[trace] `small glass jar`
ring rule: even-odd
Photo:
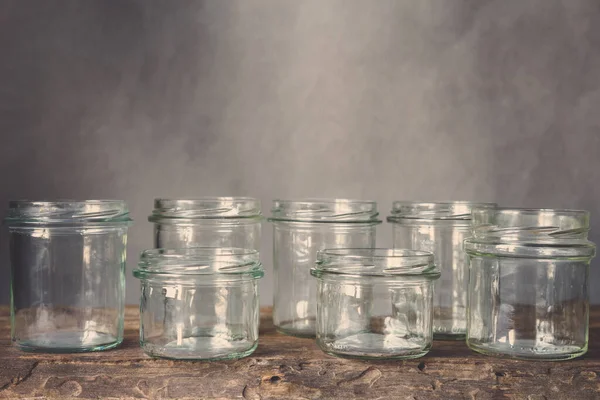
[[[152,215],[147,219],[154,224],[154,247],[159,248],[210,247],[231,247],[260,250],[262,216],[260,203],[258,199],[243,197],[205,197],[194,199],[156,199]]]
[[[590,214],[586,211],[539,209],[501,209],[494,210],[473,210],[473,236],[464,242],[470,261],[469,306],[467,333],[467,343],[470,348],[483,354],[535,360],[565,360],[583,355],[588,349],[589,289],[588,279],[590,262],[595,253],[595,245],[587,240]]]
[[[131,222],[125,202],[120,201],[102,200],[83,201],[59,201],[53,202],[11,201],[5,222],[8,226],[10,240],[12,341],[21,349],[27,351],[60,352],[80,352],[106,350],[115,347],[123,340],[123,331],[127,229]]]
[[[441,275],[433,263],[433,255],[428,252],[398,249],[327,249],[319,252],[316,264],[310,273],[318,279],[317,300],[317,326],[316,331],[317,343],[324,352],[334,355],[370,359],[403,359],[420,357],[426,354],[432,345],[433,283]]]
[[[182,249],[160,249],[148,250],[142,253],[138,267],[133,273],[141,282],[140,327],[140,345],[149,356],[174,359],[205,360],[235,359],[251,355],[258,343],[259,308],[258,281],[264,274],[257,250],[232,248],[186,248]]]
[[[273,322],[280,333],[304,337],[314,337],[316,317],[316,286],[310,276],[310,268],[314,266],[318,250],[326,248],[356,247],[371,248],[375,246],[377,224],[382,223],[378,218],[377,206],[375,202],[340,199],[325,200],[317,199],[309,199],[296,201],[275,200],[269,221],[273,222],[274,231],[273,236],[274,295],[273,306]]]
[[[432,252],[437,266],[440,270],[442,275],[435,285],[433,330],[435,339],[456,340],[464,339],[466,332],[467,299],[468,273],[469,275],[468,260],[463,249],[463,240],[470,235],[471,223],[471,211],[473,207],[483,207],[492,208],[496,205],[490,203],[454,202],[443,202],[433,203],[396,201],[387,220],[393,224],[393,246],[397,248],[407,248]]]

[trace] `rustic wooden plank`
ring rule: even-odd
[[[128,306],[126,314],[126,339],[120,348],[106,352],[62,355],[22,353],[10,345],[7,309],[0,309],[0,394],[0,398],[114,398],[118,399],[151,398],[163,399],[178,398],[308,399],[325,398],[468,399],[513,399],[518,400],[559,399],[600,399],[600,307],[593,310],[589,353],[581,359],[564,362],[529,362],[486,357],[470,352],[462,342],[436,342],[431,352],[421,359],[402,361],[367,361],[340,359],[326,355],[317,348],[313,340],[293,338],[276,333],[270,319],[270,309],[262,309],[260,345],[253,355],[241,360],[217,362],[196,362],[155,360],[143,354],[138,345],[138,308]]]

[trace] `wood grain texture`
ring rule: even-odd
[[[326,355],[319,350],[313,340],[288,337],[275,332],[270,316],[270,309],[262,309],[260,345],[254,354],[241,360],[217,362],[180,362],[150,359],[138,346],[138,308],[128,306],[126,314],[126,337],[122,346],[114,350],[95,353],[60,355],[23,353],[12,347],[9,340],[9,321],[6,308],[0,311],[0,398],[108,398],[123,399],[146,398],[163,399],[230,398],[255,399],[308,399],[357,398],[378,399],[494,399],[535,400],[548,399],[571,400],[600,399],[600,307],[592,311],[590,338],[590,350],[584,358],[563,362],[527,362],[486,357],[470,352],[462,342],[435,342],[432,351],[426,356],[417,360],[380,362],[340,359]]]

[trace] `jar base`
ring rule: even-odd
[[[466,338],[466,334],[463,333],[461,334],[441,333],[443,332],[435,333],[434,331],[433,335],[433,339],[435,340],[448,341],[464,341]]]
[[[316,333],[315,318],[310,318],[308,319],[298,320],[286,322],[280,324],[275,326],[277,331],[285,335],[303,338],[316,338]]]
[[[509,358],[534,361],[560,361],[567,360],[579,357],[583,355],[587,352],[587,346],[583,347],[568,345],[559,346],[551,345],[540,346],[535,340],[521,340],[513,345],[501,343],[489,344],[482,344],[477,341],[471,340],[467,340],[467,346],[474,351],[489,356]]]
[[[421,357],[428,353],[431,346],[424,344],[422,338],[417,338],[407,339],[390,335],[383,335],[375,333],[360,333],[334,340],[327,340],[317,339],[317,344],[324,352],[338,357],[368,359],[374,360],[379,359],[409,359]]]
[[[62,331],[32,336],[25,340],[13,340],[15,344],[20,350],[28,352],[59,353],[75,353],[101,351],[108,350],[116,347],[122,342],[123,338],[118,338],[113,335],[102,332],[92,331]]]
[[[183,339],[179,344],[176,340],[163,345],[146,342],[141,343],[142,348],[146,354],[152,357],[159,358],[179,360],[187,360],[210,361],[239,359],[250,355],[257,349],[258,341],[253,342],[243,341],[228,341],[224,339],[213,337],[192,337]]]
[[[420,358],[426,355],[430,351],[428,350],[417,353],[413,353],[405,355],[366,355],[351,353],[334,352],[326,350],[321,348],[326,354],[340,358],[347,359],[373,360],[404,360]]]

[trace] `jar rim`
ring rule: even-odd
[[[138,268],[133,271],[133,275],[138,278],[143,279],[153,276],[185,276],[190,277],[194,276],[201,277],[238,277],[261,278],[264,274],[258,250],[228,247],[189,247],[187,248],[165,248],[149,249],[141,252]]]
[[[585,210],[563,209],[506,208],[484,209],[473,210],[472,228],[474,238],[495,238],[507,240],[535,240],[539,239],[548,240],[574,239],[578,238],[585,239],[590,226],[590,213]]]
[[[388,222],[400,222],[403,220],[428,220],[426,221],[445,220],[470,221],[472,218],[472,210],[482,208],[488,209],[497,207],[496,203],[468,201],[443,201],[439,202],[409,201],[399,200],[392,203],[391,215],[387,217]]]
[[[339,198],[307,198],[303,199],[277,199],[273,200],[273,206],[271,210],[272,215],[268,220],[272,222],[281,221],[347,223],[372,223],[377,224],[382,222],[378,219],[377,202],[369,200],[362,200]]]
[[[259,199],[250,197],[222,196],[203,196],[205,197],[187,198],[156,198],[154,201],[154,208],[151,215],[147,218],[151,222],[156,222],[165,219],[183,220],[192,219],[224,219],[247,218],[261,218],[261,203]]]
[[[385,248],[336,248],[334,249],[323,249],[317,253],[317,261],[315,267],[311,269],[311,275],[319,277],[325,274],[332,274],[348,276],[391,277],[415,277],[433,279],[439,278],[440,272],[434,263],[433,253],[420,250]]]
[[[121,200],[77,200],[66,199],[62,200],[43,201],[21,200],[13,200],[9,201],[9,209],[4,221],[8,226],[13,226],[43,224],[94,224],[98,225],[120,223],[128,223],[132,221],[129,215],[129,211],[125,202]]]
[[[486,209],[473,210],[472,236],[465,241],[465,250],[473,254],[484,254],[521,257],[547,257],[551,258],[578,257],[593,257],[595,253],[595,245],[586,239],[590,228],[589,223],[590,214],[587,210],[559,209],[509,208]]]
[[[559,215],[584,216],[589,216],[590,212],[586,210],[578,209],[570,209],[548,208],[541,208],[519,207],[496,207],[492,210],[498,213],[515,214],[538,213],[553,213]],[[483,212],[486,210],[480,210],[477,212]]]

